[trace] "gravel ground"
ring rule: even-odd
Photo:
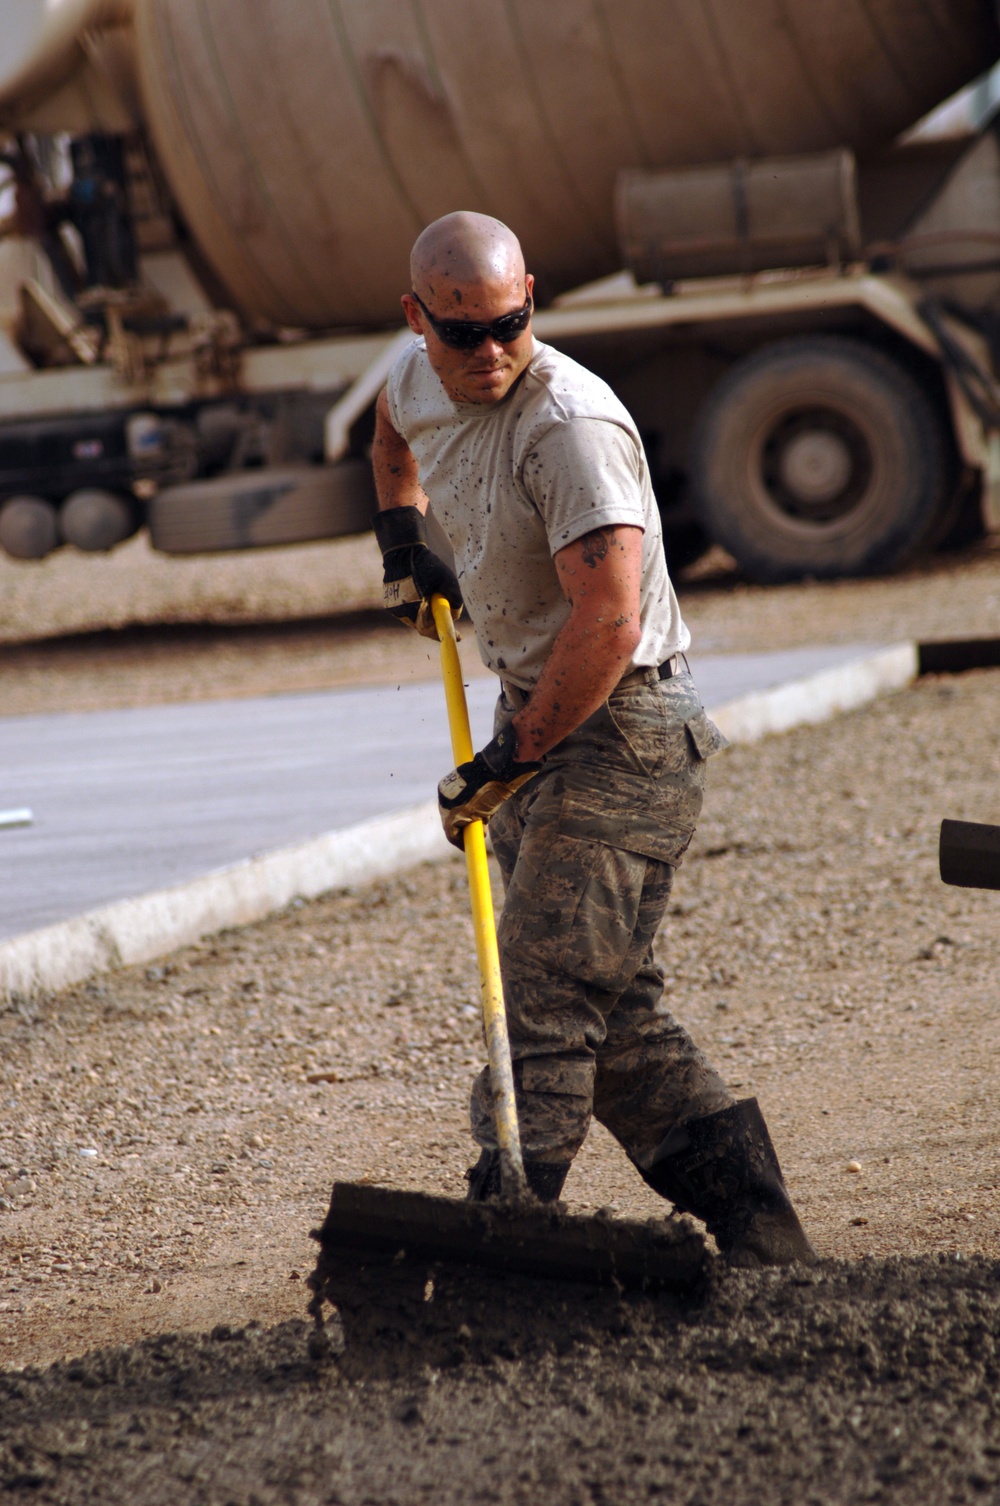
[[[140,538],[105,558],[65,550],[36,565],[0,558],[0,702],[5,714],[89,709],[437,677],[437,657],[422,640],[372,616],[381,603],[380,566],[373,538],[366,536],[332,543],[187,560],[156,556]],[[766,588],[746,585],[717,550],[679,581],[683,611],[699,653],[793,648],[809,644],[1000,635],[1000,536],[961,555],[940,556],[892,579],[815,583]],[[467,673],[483,673],[470,634],[462,650]]]
[[[0,1480],[9,1498],[71,1506],[98,1501],[243,1506],[506,1503],[597,1506],[653,1500],[697,1506],[855,1506],[859,1503],[993,1502],[1000,1487],[1000,1428],[997,1415],[997,1267],[987,1262],[943,1259],[827,1266],[818,1272],[730,1276],[700,1305],[551,1289],[530,1282],[438,1273],[432,1302],[408,1301],[403,1334],[369,1325],[364,1342],[325,1364],[311,1362],[303,1323],[237,1330],[221,1325],[205,1338],[166,1336],[38,1373],[0,1379]],[[392,1298],[400,1278],[386,1272]]]
[[[54,998],[18,1003],[0,1018],[0,1232],[0,1366],[61,1364],[12,1376],[0,1412],[0,1475],[10,1493],[42,1501],[344,1502],[490,1500],[606,1503],[645,1498],[773,1503],[1000,1499],[995,1393],[1000,1199],[996,1154],[1000,1076],[994,1019],[1000,942],[998,895],[942,888],[935,874],[939,817],[997,820],[997,671],[951,679],[932,679],[834,722],[728,752],[716,762],[703,827],[681,872],[662,943],[673,1005],[738,1093],[759,1095],[804,1222],[827,1263],[813,1274],[729,1278],[702,1310],[678,1312],[664,1299],[618,1303],[521,1283],[441,1293],[434,1320],[448,1329],[448,1302],[502,1310],[505,1330],[460,1364],[420,1328],[378,1335],[317,1370],[308,1359],[302,1317],[312,1256],[307,1231],[321,1218],[333,1176],[459,1194],[468,1153],[464,1098],[481,1050],[463,868],[447,860],[378,885],[294,906],[266,923],[222,934],[150,968],[124,970]],[[571,1208],[643,1216],[662,1210],[602,1131],[592,1132],[566,1187]],[[148,1336],[216,1329],[211,1339]]]

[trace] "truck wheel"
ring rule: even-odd
[[[46,500],[31,496],[22,496],[9,499],[0,506],[0,546],[10,555],[19,559],[41,559],[57,548],[60,541],[55,507]]]
[[[369,530],[376,503],[371,467],[366,460],[350,459],[335,465],[301,465],[246,470],[164,489],[149,505],[149,531],[154,548],[169,553],[196,553],[269,546],[323,539]]]
[[[90,552],[107,552],[132,535],[137,529],[139,518],[138,507],[127,497],[99,489],[81,489],[69,497],[59,513],[59,529],[64,540],[82,550]]]
[[[896,568],[928,541],[945,506],[949,479],[947,438],[935,409],[920,385],[893,360],[863,343],[838,337],[804,337],[769,345],[736,364],[710,393],[693,435],[691,475],[693,500],[710,535],[733,554],[748,576],[760,582],[778,582],[808,575],[825,578],[882,572]]]

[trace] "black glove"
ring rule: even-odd
[[[542,762],[518,762],[515,757],[516,735],[513,726],[508,726],[470,761],[462,764],[438,784],[439,807],[446,837],[450,843],[460,849],[464,848],[463,828],[478,818],[486,824],[503,802],[541,769]]]
[[[388,508],[376,514],[373,526],[384,560],[383,595],[385,608],[394,616],[413,627],[424,636],[437,640],[438,636],[431,608],[431,597],[438,593],[447,599],[456,619],[464,607],[460,587],[453,571],[427,546],[425,518],[415,506]]]

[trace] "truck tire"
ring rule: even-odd
[[[52,503],[34,496],[13,497],[0,505],[0,546],[12,557],[25,560],[41,559],[57,548],[60,543],[56,510]]]
[[[332,466],[302,465],[239,471],[208,480],[169,487],[157,495],[149,505],[149,531],[154,548],[169,553],[184,554],[270,546],[310,541],[366,531],[370,527],[375,505],[374,485],[370,464],[362,459],[350,459]]]
[[[948,501],[948,440],[943,424],[926,392],[896,361],[860,342],[840,337],[799,337],[769,345],[737,363],[711,392],[698,419],[692,441],[691,476],[693,502],[709,534],[734,556],[749,578],[766,584],[808,576],[823,578],[884,572],[897,568],[929,541]]]
[[[63,540],[86,552],[107,552],[136,532],[139,521],[139,511],[134,501],[123,495],[95,488],[86,488],[73,493],[62,506],[59,515],[59,527]]]

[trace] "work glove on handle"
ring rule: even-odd
[[[435,640],[439,637],[433,618],[430,598],[438,593],[447,599],[455,617],[459,616],[463,607],[461,590],[453,571],[427,546],[425,518],[415,506],[388,508],[376,514],[373,525],[384,561],[383,598],[386,609],[398,619],[415,628],[421,635]]]
[[[513,726],[508,726],[471,760],[460,765],[438,784],[439,808],[446,837],[450,843],[460,849],[464,848],[463,829],[477,819],[487,823],[503,802],[541,769],[542,762],[515,760],[516,734]]]

